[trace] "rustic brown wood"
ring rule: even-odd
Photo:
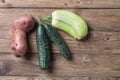
[[[78,77],[80,76],[76,77],[73,76],[69,77],[65,77],[53,76],[55,77],[51,76],[42,75],[35,77],[28,76],[24,77],[25,76],[13,76],[15,77],[11,76],[4,76],[0,77],[0,80],[120,80],[120,78],[118,77],[99,77],[101,76],[97,77]]]
[[[120,0],[23,0],[25,1],[17,0],[1,0],[0,5],[0,7],[8,7],[6,8],[11,7],[22,7],[37,8],[120,8]]]
[[[85,39],[86,40],[77,41],[72,38],[67,34],[65,32],[59,31],[60,34],[64,39],[72,53],[82,53],[80,52],[87,53],[101,54],[105,54],[105,52],[108,52],[108,54],[120,54],[120,32],[113,32],[97,31],[91,31],[88,36],[90,36]],[[0,52],[11,52],[10,47],[10,40],[5,36],[7,36],[7,32],[3,31],[0,32],[5,34],[0,34],[1,39],[0,40],[0,44],[1,44],[0,48]],[[36,53],[37,51],[36,42],[35,33],[34,31],[31,35],[30,33],[28,40],[29,38],[29,43],[30,43],[29,45],[31,52]],[[59,53],[59,51],[55,45],[53,43],[52,46],[53,53]],[[97,53],[100,52],[102,53]]]
[[[82,16],[87,22],[89,26],[90,30],[94,30],[107,31],[120,31],[120,9],[66,9],[72,11]],[[15,19],[15,16],[23,14],[28,14],[37,15],[42,18],[46,16],[51,14],[54,10],[57,10],[55,9],[0,9],[0,20],[1,18],[0,25],[0,30],[4,31],[9,29],[10,25],[11,27],[11,22],[12,24],[14,17]]]
[[[83,54],[85,53],[77,54],[73,54],[73,59],[70,61],[65,60],[64,58],[59,55],[61,54],[54,54],[52,59],[51,66],[50,70],[46,71],[41,71],[38,66],[38,55],[36,54],[31,55],[31,58],[17,58],[15,57],[11,54],[6,54],[2,53],[4,54],[0,54],[0,74],[2,75],[11,76],[15,76],[19,75],[24,76],[38,76],[43,74],[46,75],[53,77],[52,76],[84,76],[110,76],[119,77],[120,75],[120,55],[101,55]]]
[[[72,10],[74,9],[68,9],[75,12],[79,14],[85,18],[88,23],[90,30],[90,32],[86,40],[81,41],[77,41],[73,39],[68,35],[63,32],[60,32],[60,34],[65,37],[63,37],[68,45],[72,53],[80,53],[82,52],[87,53],[91,52],[96,54],[100,51],[101,53],[99,54],[105,54],[105,52],[109,53],[110,54],[119,54],[120,52],[120,33],[120,22],[119,24],[120,18],[120,10],[118,9],[108,9],[102,10],[92,9],[88,10],[84,9],[78,9]],[[10,52],[10,43],[8,37],[7,39],[8,32],[12,22],[16,15],[24,14],[26,13],[30,13],[34,15],[37,15],[42,18],[45,16],[50,14],[54,9],[53,10],[47,9],[29,9],[0,9],[0,18],[2,19],[0,23],[0,33],[1,31],[0,38],[0,44],[1,44],[0,48],[0,52]],[[30,41],[31,51],[36,53],[37,51],[36,45],[35,42],[35,33],[32,33],[30,36]],[[60,53],[54,44],[52,48],[53,49],[53,53]]]
[[[120,26],[120,0],[23,0],[25,1],[19,0],[0,0],[0,80],[120,80]],[[61,31],[58,31],[62,37],[63,37],[69,48],[72,54],[72,60],[68,61],[61,56],[58,49],[57,48],[53,43],[52,46],[52,54],[51,52],[52,58],[50,68],[48,71],[43,71],[39,69],[38,64],[38,54],[34,54],[32,53],[37,53],[37,50],[35,41],[35,31],[34,31],[28,35],[29,45],[29,50],[25,56],[26,57],[18,58],[11,54],[10,46],[10,42],[8,38],[8,32],[10,28],[12,22],[16,15],[27,14],[37,15],[41,18],[51,14],[55,9],[64,9],[72,11],[82,16],[87,22],[89,26],[89,34],[84,40],[78,41],[77,41],[72,38],[67,34]],[[59,53],[60,54],[55,54],[55,53]]]

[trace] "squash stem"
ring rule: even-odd
[[[47,16],[43,19],[46,21],[50,23],[52,22],[52,16],[50,15],[51,16]]]

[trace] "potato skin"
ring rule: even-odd
[[[21,30],[17,29],[16,28],[15,34],[15,38],[13,42],[12,41],[12,46],[13,54],[17,56],[21,56],[25,55],[27,49],[26,36],[25,32]]]
[[[27,32],[33,27],[35,23],[34,18],[30,15],[25,14],[25,15],[20,16],[16,17],[15,22],[14,20],[13,26],[15,29],[19,29],[25,32]]]
[[[20,57],[20,56],[24,56],[27,50],[26,34],[26,32],[30,31],[34,26],[35,22],[34,17],[33,19],[32,15],[30,15],[24,14],[26,15],[22,15],[16,18],[14,21],[9,33],[10,38],[11,42],[11,46],[12,52],[15,56]]]

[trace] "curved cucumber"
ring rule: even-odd
[[[44,26],[46,30],[46,32],[50,40],[54,42],[59,49],[61,54],[64,58],[69,59],[71,58],[71,55],[69,50],[67,46],[60,35],[59,34],[54,28],[47,24],[44,24]]]
[[[42,24],[38,23],[38,27],[36,31],[36,40],[38,52],[39,58],[39,65],[40,69],[44,70],[48,69],[48,68],[50,61],[50,42],[45,30],[44,26]],[[37,17],[37,19],[38,19],[38,18]],[[39,22],[39,21],[38,20],[38,22]]]

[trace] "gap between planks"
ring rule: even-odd
[[[44,75],[53,76],[62,76],[60,77],[69,76],[108,76],[119,77],[120,73],[120,63],[119,65],[120,59],[120,55],[101,55],[103,54],[99,55],[83,54],[73,54],[73,57],[71,61],[68,61],[61,56],[59,55],[61,54],[56,54],[52,55],[50,67],[51,68],[47,71],[43,71],[39,69],[38,64],[38,55],[36,54],[34,54],[30,57],[32,58],[24,58],[26,57],[16,58],[14,55],[10,54],[0,54],[0,74],[4,76],[36,76]]]
[[[11,1],[7,0],[1,0],[0,5],[0,7],[31,7],[29,8],[34,7],[45,8],[43,7],[47,8],[51,7],[49,8],[120,8],[120,1],[118,0],[55,0],[57,1],[53,0],[43,0],[45,1],[41,0],[27,0],[23,1],[19,0],[15,1],[17,0],[9,0]]]
[[[113,77],[107,76],[109,77],[95,76],[78,76],[76,77],[72,76],[68,77],[68,76],[63,77],[55,76],[50,77],[45,75],[40,75],[42,76],[31,77],[33,76],[2,76],[1,75],[0,80],[119,80],[120,78],[118,77]]]

